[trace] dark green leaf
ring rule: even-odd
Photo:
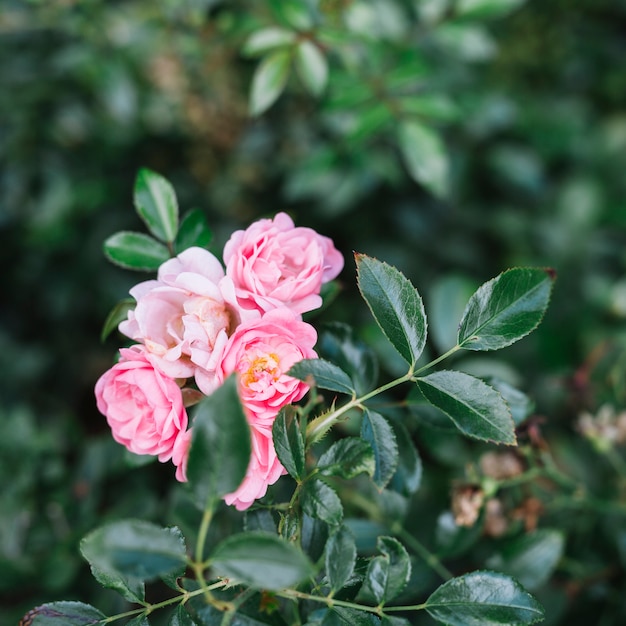
[[[273,424],[272,431],[273,439],[276,452],[278,458],[289,474],[296,479],[302,479],[305,469],[305,459],[304,440],[294,408],[286,407],[280,411]]]
[[[383,489],[392,477],[396,470],[398,462],[398,449],[395,435],[392,428],[385,418],[373,411],[365,409],[361,429],[361,437],[370,444],[374,452],[376,464],[376,468],[372,479],[379,489]]]
[[[449,416],[460,430],[467,435],[479,439],[512,445],[516,444],[514,425],[509,408],[499,393],[482,381],[462,372],[450,371],[440,371],[418,379],[417,384],[426,399]]]
[[[62,601],[44,604],[33,609],[26,614],[22,621],[29,626],[85,626],[98,624],[107,617],[90,605],[79,602]]]
[[[272,50],[290,45],[296,41],[296,32],[278,27],[272,26],[258,30],[251,34],[242,47],[242,54],[249,56],[255,56],[264,54]]]
[[[133,310],[137,303],[132,299],[124,299],[116,304],[107,316],[102,329],[100,338],[103,343],[111,332],[118,327],[119,323],[127,319],[128,311]]]
[[[437,552],[439,556],[446,557],[457,557],[467,552],[481,537],[483,530],[483,524],[478,521],[470,526],[462,526],[457,524],[454,515],[451,511],[446,511],[438,515],[435,533]]]
[[[219,575],[235,579],[252,587],[270,590],[277,590],[296,585],[313,573],[312,565],[304,554],[293,544],[282,539],[275,535],[257,531],[232,535],[219,544],[211,556],[211,565]]]
[[[426,317],[421,297],[410,282],[401,272],[385,263],[361,254],[355,255],[358,273],[358,283],[361,293],[378,324],[392,344],[407,362],[413,366],[423,351],[426,339]]]
[[[398,463],[397,468],[390,482],[390,488],[396,492],[408,497],[417,491],[421,483],[422,471],[422,463],[419,455],[410,435],[406,429],[401,423],[397,422],[392,424],[396,437],[396,442],[398,446]]]
[[[510,345],[533,331],[541,321],[548,305],[555,276],[554,270],[529,268],[515,268],[506,271],[481,286],[471,298],[466,308],[459,327],[458,344],[465,349],[482,351],[499,349]]]
[[[236,490],[245,476],[251,453],[251,440],[249,427],[238,396],[234,375],[209,396],[198,404],[193,423],[193,437],[188,459],[187,474],[189,483],[198,502],[204,507],[205,503],[214,503],[223,496]]]
[[[337,366],[330,362],[322,359],[304,359],[294,364],[287,374],[305,382],[310,375],[313,378],[317,387],[350,395],[356,394],[354,385],[349,376]]]
[[[340,500],[336,492],[328,485],[324,481],[317,479],[313,479],[306,482],[302,491],[301,498],[301,505],[304,512],[314,518],[319,519],[334,527],[342,522],[343,515],[343,508]]]
[[[450,626],[521,626],[531,624],[543,619],[544,611],[540,604],[518,583],[506,575],[493,572],[477,571],[448,581],[438,588],[426,601],[425,608],[433,618]]]
[[[312,28],[313,24],[311,12],[309,8],[308,3],[304,3],[300,0],[269,0],[269,5],[277,19],[281,22],[293,28],[306,31]]]
[[[410,578],[411,568],[410,558],[405,548],[396,539],[389,537],[378,537],[377,548],[383,554],[370,560],[367,571],[365,580],[359,594],[359,598],[377,605],[382,605],[390,601],[402,591]]]
[[[143,271],[155,271],[164,262],[171,258],[167,247],[148,235],[134,232],[122,231],[113,235],[106,240],[103,247],[105,255],[111,262],[124,268]]]
[[[372,478],[376,469],[376,459],[371,445],[359,437],[348,437],[337,441],[327,450],[323,453],[318,462],[317,467],[321,474],[328,476],[338,476],[349,480],[362,473],[366,473]]]
[[[173,187],[164,177],[146,168],[141,168],[138,173],[135,183],[134,192],[134,201],[137,212],[145,223],[149,231],[159,240],[170,243],[174,241],[178,228],[178,202]]]
[[[266,111],[278,98],[282,92],[287,82],[292,55],[291,51],[285,50],[278,50],[265,57],[256,70],[253,76],[250,97],[250,102],[249,107],[251,115],[256,116]]]
[[[195,246],[203,248],[207,247],[211,241],[212,235],[205,213],[199,209],[192,209],[185,214],[181,221],[174,245],[175,251],[178,254],[187,249]]]
[[[305,39],[300,41],[296,49],[295,58],[295,66],[305,87],[312,95],[317,96],[321,94],[325,89],[328,77],[328,66],[326,58],[318,46],[309,40]]]
[[[515,425],[518,426],[522,423],[534,412],[535,405],[532,399],[528,396],[505,381],[491,376],[486,382],[501,394],[509,408]]]
[[[409,173],[414,180],[439,197],[443,197],[447,194],[449,185],[449,165],[445,146],[437,133],[428,127],[414,121],[401,123],[398,129],[398,143],[406,166]]]
[[[350,608],[335,606],[326,613],[319,626],[376,626],[380,624],[380,619],[371,613]]]
[[[489,567],[503,572],[515,578],[525,587],[531,590],[536,590],[549,580],[563,553],[565,540],[563,533],[557,530],[547,529],[539,529],[529,534],[525,534],[513,540],[507,542],[499,552],[486,562]]]
[[[342,525],[330,536],[326,544],[325,557],[325,567],[329,585],[332,592],[336,593],[347,583],[353,573],[357,554],[355,541],[351,532],[347,527]]]
[[[120,590],[118,578],[127,579],[152,580],[164,575],[183,572],[186,562],[186,551],[184,539],[178,528],[162,528],[154,524],[139,520],[124,520],[105,525],[92,532],[82,540],[80,548],[83,555],[94,569],[107,577],[114,577],[110,584],[105,585]],[[94,575],[101,582],[94,570]]]
[[[142,615],[143,616],[138,616],[131,620],[126,623],[126,626],[150,626],[150,622],[149,622],[147,617]]]
[[[183,605],[179,605],[171,617],[168,626],[197,626],[196,622],[193,620]]]

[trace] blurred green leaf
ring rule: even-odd
[[[351,608],[336,606],[326,612],[319,626],[377,626],[380,622],[378,617],[368,612],[356,610]]]
[[[465,349],[481,351],[488,350],[496,350],[512,344],[533,331],[540,324],[549,303],[552,287],[556,276],[554,271],[549,269],[513,268],[482,285],[470,299],[461,320],[458,335],[458,344]]]
[[[279,590],[296,585],[313,573],[313,568],[305,554],[293,544],[271,534],[257,531],[232,535],[219,544],[211,555],[211,566],[219,575],[234,579],[242,583],[258,589]]]
[[[23,618],[24,623],[29,626],[92,626],[105,619],[105,615],[90,605],[80,602],[63,601],[44,604],[33,609]]]
[[[534,623],[544,619],[544,612],[540,604],[515,581],[507,576],[493,572],[477,571],[447,581],[429,596],[425,604],[426,611],[435,619],[450,626],[522,626]]]
[[[309,30],[313,25],[313,19],[308,3],[297,0],[269,0],[269,4],[274,14],[279,20],[292,27],[301,30]]]
[[[119,323],[127,319],[129,311],[134,309],[136,305],[135,300],[128,298],[130,299],[125,299],[118,302],[109,313],[103,325],[100,338],[103,343],[109,335],[118,327]]]
[[[353,574],[357,556],[355,540],[351,532],[346,526],[343,525],[338,527],[334,533],[330,536],[327,542],[325,552],[325,567],[329,585],[332,592],[336,593],[346,584]]]
[[[273,441],[278,458],[287,471],[293,478],[300,479],[303,477],[305,470],[305,456],[304,441],[299,422],[294,409],[289,407],[281,409],[272,426]]]
[[[193,421],[193,436],[189,454],[187,473],[189,483],[198,503],[202,506],[212,506],[223,496],[236,490],[245,476],[251,453],[251,439],[249,427],[238,396],[236,378],[230,377],[208,397],[198,404]]]
[[[168,626],[197,626],[196,622],[192,618],[189,614],[186,609],[183,605],[179,605],[171,616]]]
[[[467,435],[479,439],[512,445],[516,444],[514,425],[510,410],[499,393],[482,381],[462,372],[450,371],[440,371],[417,379],[417,384],[426,399],[449,416],[460,430]]]
[[[389,485],[389,488],[396,492],[408,497],[417,491],[421,483],[422,473],[422,461],[407,429],[400,422],[395,422],[391,425],[395,433],[396,440],[398,447],[398,465]]]
[[[351,479],[362,473],[366,473],[371,477],[375,474],[376,462],[373,449],[369,443],[358,437],[347,437],[334,442],[320,457],[317,464],[317,468],[322,475],[331,476],[338,476],[345,479]]]
[[[256,31],[251,34],[242,47],[242,54],[249,56],[256,56],[264,54],[272,50],[293,44],[296,40],[296,33],[287,29],[274,26],[270,26]]]
[[[426,317],[421,297],[417,291],[406,277],[394,267],[362,254],[356,254],[358,286],[375,319],[391,343],[407,362],[413,367],[424,349],[426,338]]]
[[[449,167],[448,158],[445,146],[437,133],[431,129],[415,121],[407,121],[399,125],[397,134],[399,147],[409,174],[417,182],[422,185],[436,196],[442,198],[446,196],[449,190]]]
[[[141,168],[137,175],[134,190],[134,201],[137,212],[145,223],[149,231],[158,239],[165,242],[172,243],[176,236],[178,228],[178,205],[175,192],[171,184],[162,176],[146,168]]]
[[[252,79],[249,108],[251,116],[258,116],[270,108],[272,104],[276,101],[282,92],[286,84],[288,78],[291,61],[293,55],[291,51],[284,50],[280,50],[267,55],[256,69]]]
[[[297,45],[295,53],[295,66],[306,89],[314,96],[319,96],[324,90],[326,86],[328,78],[328,66],[326,58],[318,46],[309,40],[304,39]]]
[[[170,258],[169,250],[162,244],[151,237],[141,233],[122,231],[111,236],[104,243],[104,253],[110,261],[126,269],[145,271],[156,271],[161,264]]]
[[[366,408],[363,415],[361,430],[361,437],[370,444],[374,452],[376,463],[376,468],[372,479],[379,489],[383,489],[391,479],[396,470],[398,463],[398,448],[394,432],[387,420],[379,414]]]
[[[535,408],[535,402],[527,395],[501,379],[490,377],[485,381],[502,396],[509,408],[516,427],[523,423],[533,412]]]
[[[321,359],[304,359],[294,364],[288,371],[288,375],[296,378],[305,382],[310,375],[313,378],[317,387],[350,395],[354,395],[356,393],[352,382],[349,376],[336,365],[328,361]]]
[[[204,211],[197,209],[192,209],[183,216],[174,244],[175,252],[178,254],[191,247],[195,246],[207,248],[212,239],[212,233],[209,226]]]
[[[457,0],[455,7],[455,11],[458,16],[463,17],[479,19],[483,19],[501,17],[511,12],[522,5],[527,0]]]
[[[301,503],[302,509],[305,513],[313,518],[322,520],[331,526],[336,526],[341,523],[343,516],[343,506],[335,490],[322,480],[318,479],[309,479],[304,485],[301,495]]]
[[[149,622],[147,617],[142,615],[143,616],[138,616],[134,618],[127,622],[126,626],[150,626],[150,622]]]

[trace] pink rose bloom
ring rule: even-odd
[[[262,497],[266,494],[268,486],[274,484],[286,471],[278,459],[274,448],[271,431],[258,430],[252,426],[251,430],[252,440],[252,454],[245,478],[236,491],[223,497],[226,504],[233,505],[240,511],[249,508],[255,500]]]
[[[344,260],[330,239],[309,228],[295,227],[291,218],[286,213],[278,213],[274,219],[261,219],[251,225],[248,229],[236,231],[225,245],[224,256],[227,276],[232,279],[239,304],[246,309],[256,309],[262,313],[284,305],[300,314],[320,307],[322,303],[320,292],[322,284],[335,278],[343,268]]]
[[[147,351],[152,354],[162,371],[173,378],[186,378],[194,376],[199,387],[205,394],[209,394],[217,387],[216,370],[228,337],[240,321],[259,314],[239,310],[232,281],[224,275],[224,271],[218,259],[204,248],[192,247],[160,266],[156,280],[146,281],[135,286],[130,292],[137,302],[135,310],[129,312],[128,318],[119,325],[120,332],[145,345]]]
[[[189,452],[192,436],[192,430],[189,429],[178,437],[174,445],[172,455],[172,462],[177,467],[176,478],[179,482],[187,482],[187,477],[186,472]]]
[[[243,323],[238,327],[230,338],[223,354],[221,365],[221,381],[234,372],[238,373],[238,388],[241,401],[247,413],[251,425],[271,430],[271,424],[282,407],[299,400],[308,392],[308,387],[305,383],[286,374],[293,364],[303,359],[318,357],[313,348],[317,339],[317,333],[311,325],[302,321],[298,315],[285,307],[267,312],[262,318]]]
[[[158,456],[159,461],[164,462],[171,459],[180,443],[180,438],[184,437],[188,422],[188,417],[183,404],[182,391],[175,381],[162,373],[154,364],[154,358],[141,346],[135,346],[120,350],[121,360],[98,379],[95,389],[98,410],[105,416],[112,431],[113,438],[132,452],[141,455],[149,454]]]

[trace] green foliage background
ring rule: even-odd
[[[458,17],[456,3],[443,0],[321,0],[318,11],[340,36],[326,48],[330,70],[328,84],[318,97],[310,94],[306,77],[291,72],[284,91],[264,114],[250,117],[248,96],[260,59],[241,53],[251,34],[268,26],[292,27],[285,3],[206,0],[66,1],[5,1],[0,11],[0,256],[4,297],[0,313],[0,623],[14,623],[35,604],[56,599],[80,599],[114,612],[121,601],[92,582],[77,549],[79,539],[104,520],[128,516],[176,523],[193,534],[197,513],[180,502],[170,469],[155,465],[130,470],[124,452],[111,439],[93,400],[93,383],[110,364],[120,337],[99,342],[100,328],[109,310],[139,278],[109,265],[102,254],[102,241],[117,230],[142,228],[131,207],[133,181],[140,166],[158,171],[174,183],[183,211],[198,206],[206,212],[218,251],[233,230],[279,210],[333,238],[347,259],[340,296],[314,322],[345,321],[379,351],[384,367],[393,374],[398,368],[358,296],[351,253],[355,249],[401,268],[423,294],[430,317],[443,320],[473,288],[509,266],[552,266],[559,273],[549,313],[536,333],[493,360],[466,357],[465,370],[500,376],[526,390],[536,403],[537,425],[560,465],[612,508],[544,510],[540,523],[566,531],[566,552],[552,581],[536,591],[553,624],[618,624],[626,622],[625,583],[624,460],[617,449],[619,471],[575,430],[577,416],[609,402],[617,411],[626,409],[626,71],[626,3],[622,0],[528,0],[507,12],[492,19]],[[423,82],[408,82],[407,105],[444,143],[451,173],[448,193],[416,182],[402,145],[402,124],[381,112],[381,102],[393,110],[388,81],[405,68],[408,77],[424,74]],[[461,478],[476,449],[455,436],[410,429],[423,450],[428,489],[413,503],[423,529],[433,529],[439,514],[449,508],[449,481]],[[459,569],[482,566],[490,544],[482,543],[471,553],[461,551]],[[355,5],[368,7],[376,19],[353,17],[348,29],[343,18]],[[340,64],[338,49],[356,33],[357,43]],[[428,348],[433,354],[445,350],[445,328]],[[365,98],[358,93],[364,83],[370,90]],[[227,514],[221,532],[230,530]]]

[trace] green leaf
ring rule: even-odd
[[[544,611],[540,604],[517,582],[504,574],[482,571],[476,571],[448,581],[438,588],[426,601],[425,608],[433,618],[450,626],[521,626],[531,624],[543,619]]]
[[[325,552],[325,567],[329,585],[332,592],[336,593],[346,584],[353,574],[357,554],[355,540],[351,532],[346,526],[342,525],[330,536],[327,542]]]
[[[264,58],[257,68],[253,76],[251,88],[249,109],[252,116],[258,116],[267,110],[278,98],[282,92],[287,82],[292,55],[291,51],[285,50],[280,50],[270,54]]]
[[[160,175],[146,168],[140,169],[136,178],[134,190],[134,202],[136,210],[145,223],[149,231],[159,240],[170,243],[174,241],[178,228],[178,205],[175,192],[170,182]]]
[[[116,304],[109,313],[105,321],[102,329],[100,338],[103,343],[112,331],[117,328],[120,322],[124,321],[127,317],[129,311],[135,308],[136,302],[132,299],[124,299]]]
[[[393,429],[384,417],[373,411],[366,409],[364,413],[361,428],[361,437],[370,444],[374,452],[376,464],[373,480],[379,489],[383,489],[391,479],[396,470],[398,462],[398,449],[395,435]]]
[[[187,474],[190,486],[199,504],[204,507],[206,502],[210,506],[225,495],[236,490],[245,476],[251,453],[251,439],[249,427],[241,405],[237,390],[235,377],[231,376],[208,397],[198,404],[193,422],[193,436],[188,459]]]
[[[341,523],[343,516],[343,508],[340,500],[335,490],[320,479],[311,479],[306,482],[302,490],[301,499],[301,503],[302,509],[305,513],[313,518],[322,520],[333,527]]]
[[[307,557],[295,545],[271,534],[257,531],[232,535],[219,544],[211,556],[211,565],[219,575],[235,579],[251,587],[270,590],[279,590],[297,585],[301,581],[313,574],[313,568]]]
[[[405,587],[410,577],[411,571],[411,565],[409,556],[405,548],[395,539],[391,537],[378,537],[377,548],[383,554],[370,559],[364,583],[357,597],[380,606],[395,598]]]
[[[533,412],[535,408],[535,404],[531,398],[505,381],[494,377],[490,377],[485,381],[501,394],[509,408],[515,425],[518,426],[524,422]]]
[[[44,604],[33,609],[25,615],[20,623],[28,624],[28,626],[87,626],[101,623],[107,617],[90,605],[81,602],[61,601]]]
[[[147,617],[143,615],[139,616],[138,616],[131,620],[126,623],[126,626],[150,626],[150,624]]]
[[[563,554],[565,538],[561,531],[550,529],[540,529],[507,542],[499,552],[486,562],[489,567],[505,573],[515,578],[525,587],[531,590],[536,590],[549,580]]]
[[[207,247],[211,241],[212,235],[205,213],[199,209],[192,209],[185,214],[181,221],[174,245],[175,252],[178,254],[191,247],[196,246],[203,248]]]
[[[319,626],[378,626],[380,623],[380,619],[371,613],[350,608],[336,606],[327,611]]]
[[[526,0],[458,0],[455,7],[455,12],[459,17],[483,19],[501,17],[511,12],[523,4]]]
[[[422,463],[419,455],[410,435],[406,429],[401,423],[397,422],[392,425],[395,434],[398,447],[398,465],[389,485],[392,490],[405,496],[409,497],[418,490],[421,482],[422,472]]]
[[[304,39],[297,45],[295,56],[295,67],[306,89],[314,96],[319,96],[324,90],[326,86],[328,77],[328,64],[325,56],[321,51],[319,47],[309,40]]]
[[[311,12],[308,3],[297,0],[269,0],[269,5],[277,19],[282,22],[293,28],[306,31],[313,27],[313,22]]]
[[[417,384],[424,397],[432,404],[448,415],[459,429],[468,436],[487,441],[512,445],[517,444],[513,420],[509,409],[501,395],[486,383],[465,373],[453,371],[441,371],[417,379]]]
[[[256,56],[264,54],[274,49],[288,46],[294,43],[296,39],[296,32],[278,27],[272,26],[258,30],[251,34],[242,47],[242,53],[246,56]]]
[[[555,276],[554,271],[549,269],[523,268],[514,268],[504,272],[481,286],[470,299],[460,324],[458,336],[458,344],[465,349],[481,351],[499,349],[514,343],[534,330],[541,321],[548,305]]]
[[[406,166],[409,173],[413,179],[430,191],[436,196],[441,198],[447,195],[449,184],[449,164],[446,149],[441,139],[437,133],[429,128],[415,121],[400,123],[398,130],[398,144]]]
[[[272,434],[275,448],[278,458],[289,474],[296,479],[302,479],[305,469],[305,459],[304,440],[296,414],[295,410],[289,406],[280,411],[273,424],[272,429]]]
[[[145,271],[156,271],[161,264],[170,258],[169,250],[165,246],[148,235],[140,233],[125,231],[121,231],[106,239],[103,246],[105,255],[111,262],[126,269]]]
[[[304,359],[294,364],[289,370],[288,375],[306,382],[307,379],[310,375],[314,379],[317,387],[350,395],[356,394],[353,383],[350,378],[342,369],[330,362],[322,359]]]
[[[102,526],[85,537],[81,542],[80,548],[83,555],[94,569],[104,575],[114,577],[110,584],[105,585],[119,590],[117,578],[136,579],[143,581],[153,580],[161,576],[176,573],[181,574],[186,564],[186,551],[184,539],[178,528],[162,528],[154,524],[139,520],[123,520]]]
[[[427,322],[423,304],[420,295],[410,282],[401,272],[385,263],[361,254],[355,254],[357,267],[359,288],[375,319],[391,343],[406,361],[413,367],[425,347]]]
[[[186,609],[183,605],[179,605],[174,612],[171,617],[168,623],[168,626],[197,626],[196,622],[192,618],[189,614]]]
[[[346,479],[351,479],[364,472],[373,478],[376,468],[376,460],[371,444],[358,437],[346,437],[335,442],[320,457],[317,464],[318,471],[324,476],[337,476]]]

